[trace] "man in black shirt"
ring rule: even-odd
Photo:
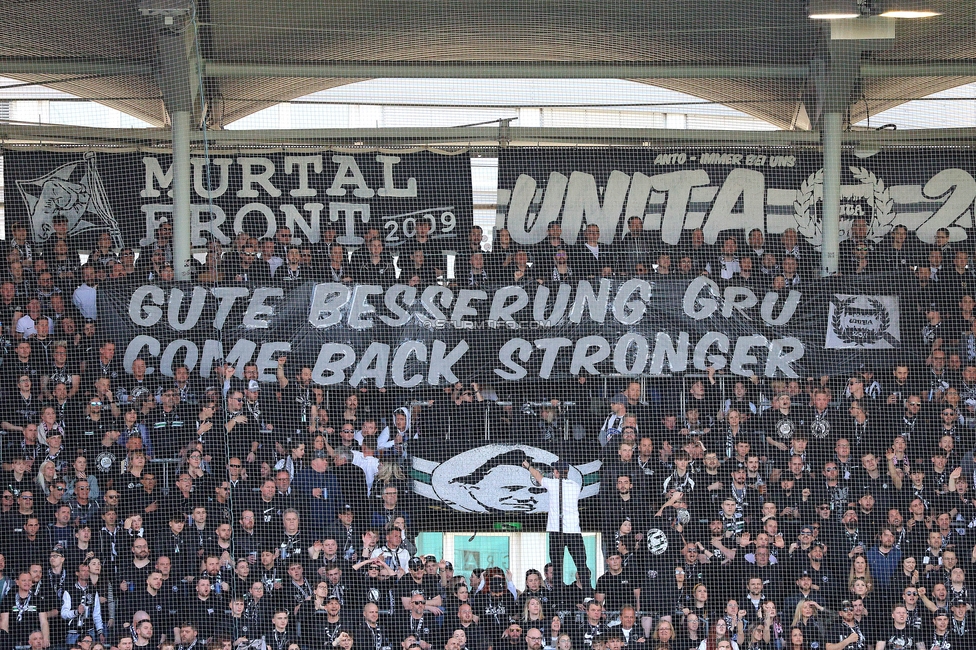
[[[150,557],[150,551],[147,539],[137,537],[132,541],[131,554],[131,560],[120,567],[119,571],[121,579],[119,586],[120,591],[124,592],[129,590],[129,582],[133,583],[137,587],[145,583],[153,567]]]
[[[134,612],[143,611],[147,612],[155,623],[156,628],[165,638],[173,628],[174,622],[172,618],[177,611],[180,604],[172,599],[172,591],[162,590],[163,582],[162,574],[154,569],[149,575],[144,585],[137,585],[134,591],[121,595],[120,602],[116,604],[117,610],[116,616],[119,620],[130,621]]]
[[[423,560],[418,557],[414,557],[409,560],[408,565],[409,572],[399,581],[397,588],[403,608],[407,613],[412,612],[412,602],[417,599],[416,593],[420,592],[426,602],[425,611],[432,611],[442,606],[442,602],[439,585],[435,576],[431,575],[426,572]]]
[[[573,635],[573,648],[583,648],[588,649],[592,647],[595,639],[606,634],[607,630],[606,626],[603,622],[603,608],[596,600],[587,598],[584,602],[586,608],[585,613],[585,619],[575,631]]]
[[[296,615],[301,605],[312,599],[314,587],[304,576],[304,571],[301,558],[295,557],[288,559],[287,573],[289,578],[285,580],[285,586],[282,590],[283,594],[280,601],[282,607],[287,607],[291,614]]]
[[[260,423],[249,415],[244,409],[244,396],[242,391],[237,389],[231,389],[227,394],[225,429],[228,435],[229,441],[228,455],[244,459],[247,464],[254,463],[259,445]]]
[[[867,645],[868,641],[855,618],[852,602],[844,599],[838,612],[839,620],[830,630],[826,636],[826,650],[868,650]]]
[[[953,638],[953,635],[949,628],[950,617],[948,611],[944,608],[938,608],[933,614],[931,629],[924,634],[921,643],[928,650],[958,650],[958,648],[967,648],[968,644],[960,642]]]
[[[622,557],[618,551],[612,550],[606,559],[608,571],[598,578],[594,595],[596,601],[600,603],[604,610],[610,612],[618,612],[626,604],[632,604],[638,602],[640,593],[639,583],[633,577],[630,571],[624,568],[622,564]]]
[[[201,577],[196,582],[195,594],[191,597],[189,602],[178,608],[179,611],[184,612],[202,639],[210,639],[214,634],[223,618],[226,607],[220,595],[213,593],[209,578]],[[186,626],[182,626],[181,637]]]
[[[951,612],[952,614],[949,626],[954,640],[954,646],[957,642],[962,648],[967,648],[971,647],[973,636],[971,629],[971,623],[968,619],[968,604],[963,598],[957,598],[951,601]]]
[[[2,380],[2,386],[6,391],[11,393],[18,388],[18,381],[23,375],[32,380],[39,380],[42,375],[42,365],[32,355],[32,344],[28,341],[19,341],[14,349],[15,356],[6,358],[3,366],[3,370],[0,374],[0,380]]]
[[[41,398],[32,391],[32,380],[27,374],[21,374],[17,380],[16,386],[17,390],[9,392],[5,401],[5,412],[0,426],[6,431],[16,433],[22,433],[28,424],[38,424],[40,419]]]
[[[394,645],[393,640],[379,624],[379,609],[375,603],[367,602],[363,608],[363,619],[354,632],[354,639],[355,647],[361,650],[391,650]]]
[[[908,624],[908,613],[904,604],[899,603],[892,606],[891,621],[880,625],[876,636],[877,640],[874,650],[884,650],[888,648],[892,650],[913,650],[916,646],[916,642],[921,641],[920,635]]]
[[[147,426],[152,443],[154,456],[158,458],[176,458],[189,442],[191,438],[195,433],[185,407],[178,403],[175,388],[168,388],[162,392],[160,408],[153,408],[147,419]]]
[[[402,617],[398,636],[403,639],[409,635],[414,636],[422,650],[434,650],[443,647],[443,636],[441,632],[441,627],[437,624],[433,615],[427,615],[428,604],[422,591],[416,590],[411,594],[407,617]]]
[[[11,647],[26,646],[32,632],[39,629],[43,636],[45,647],[50,646],[50,633],[47,614],[42,609],[35,597],[31,576],[26,571],[19,574],[16,583],[16,588],[11,591],[4,600],[3,610],[0,614],[0,629],[7,633],[6,643]]]

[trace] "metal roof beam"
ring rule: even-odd
[[[690,146],[763,147],[820,146],[820,133],[808,131],[745,131],[632,129],[508,127],[504,135],[511,146],[563,145],[620,146]],[[282,146],[326,147],[335,146],[353,147],[416,146],[498,147],[501,133],[497,127],[417,128],[248,130],[210,130],[207,139],[213,147]],[[0,124],[0,138],[7,144],[21,143],[38,146],[83,145],[100,145],[108,147],[170,147],[171,137],[170,129],[115,129],[37,124]],[[867,144],[872,147],[934,145],[976,146],[976,128],[959,129],[877,130],[844,132],[841,139],[845,145]],[[202,132],[192,132],[191,142],[202,143]]]
[[[361,78],[639,78],[802,78],[808,75],[808,65],[666,65],[633,63],[543,62],[524,61],[508,62],[489,62],[467,61],[439,62],[338,62],[319,64],[246,64],[226,63],[209,60],[204,63],[204,76],[211,77]]]
[[[322,78],[615,78],[623,79],[712,78],[805,78],[810,74],[809,65],[672,65],[614,62],[601,63],[545,62],[364,62],[309,64],[236,64],[209,60],[204,63],[204,76],[214,78],[273,77]],[[35,74],[112,76],[153,74],[153,64],[91,59],[0,57],[0,74],[21,75]],[[861,63],[861,76],[869,78],[894,77],[976,77],[976,61],[955,62],[923,62]]]
[[[810,76],[809,65],[677,65],[613,62],[600,63],[578,62],[488,62],[466,61],[444,62],[337,62],[318,64],[237,64],[209,60],[204,63],[204,76],[219,78],[274,77],[295,78],[549,78],[688,79],[801,79]],[[861,77],[976,76],[976,61],[938,63],[861,63]]]
[[[22,58],[0,57],[0,75],[7,74],[25,75],[31,74],[80,76],[84,75],[101,76],[142,75],[151,75],[153,71],[152,65],[148,63],[135,63],[110,60],[97,60],[62,58]]]

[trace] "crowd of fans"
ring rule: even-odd
[[[902,294],[906,357],[844,377],[734,380],[710,369],[706,376],[626,383],[608,397],[578,381],[547,384],[529,405],[503,403],[478,382],[439,391],[321,390],[307,365],[279,357],[276,383],[259,383],[257,365],[221,368],[216,379],[201,385],[181,366],[168,378],[149,373],[140,358],[125,372],[112,332],[99,331],[96,299],[99,283],[166,284],[174,280],[170,223],[160,223],[155,243],[141,251],[115,250],[106,234],[82,261],[60,218],[51,241],[35,246],[22,225],[11,225],[0,297],[3,468],[0,510],[0,648],[226,648],[416,650],[580,649],[731,650],[962,650],[976,646],[967,573],[975,563],[976,315],[969,256],[941,231],[927,248],[900,226],[879,246],[867,240],[867,224],[856,220],[840,254],[843,275],[882,275]],[[717,282],[774,291],[816,285],[819,256],[790,230],[770,244],[758,230],[708,246],[698,229],[678,248],[653,244],[636,217],[617,245],[605,246],[595,225],[586,226],[579,244],[568,246],[554,223],[541,244],[520,249],[502,229],[487,252],[477,227],[450,266],[421,221],[413,244],[390,255],[376,231],[351,255],[327,231],[321,245],[295,247],[286,227],[265,241],[242,235],[226,253],[214,242],[194,273],[197,282],[261,286],[313,281],[460,285],[543,284],[612,276],[683,280],[706,273]],[[564,584],[552,565],[529,569],[518,583],[506,566],[456,569],[445,559],[418,553],[416,538],[423,519],[409,495],[409,458],[425,445],[461,449],[482,438],[486,420],[494,438],[523,442],[570,460],[603,459],[590,529],[600,531],[605,571],[594,580]],[[175,468],[168,488],[156,476],[163,467]]]

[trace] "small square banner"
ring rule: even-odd
[[[883,296],[834,294],[829,306],[825,343],[825,349],[895,349],[900,347],[900,309],[898,296]]]

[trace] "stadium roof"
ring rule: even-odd
[[[440,0],[411,3],[382,0],[349,1],[198,0],[191,18],[169,10],[188,6],[188,0],[10,0],[0,14],[0,75],[47,86],[108,105],[161,127],[172,110],[207,111],[209,125],[215,129],[276,103],[363,79],[452,77],[459,78],[621,78],[647,83],[723,103],[785,129],[814,129],[822,111],[850,103],[851,123],[900,103],[976,80],[976,4],[971,0],[933,0],[943,16],[919,20],[896,20],[895,37],[842,39],[836,25],[809,19],[805,0],[645,0],[638,2],[555,0],[549,2]],[[884,33],[890,19],[864,18],[857,25]]]

